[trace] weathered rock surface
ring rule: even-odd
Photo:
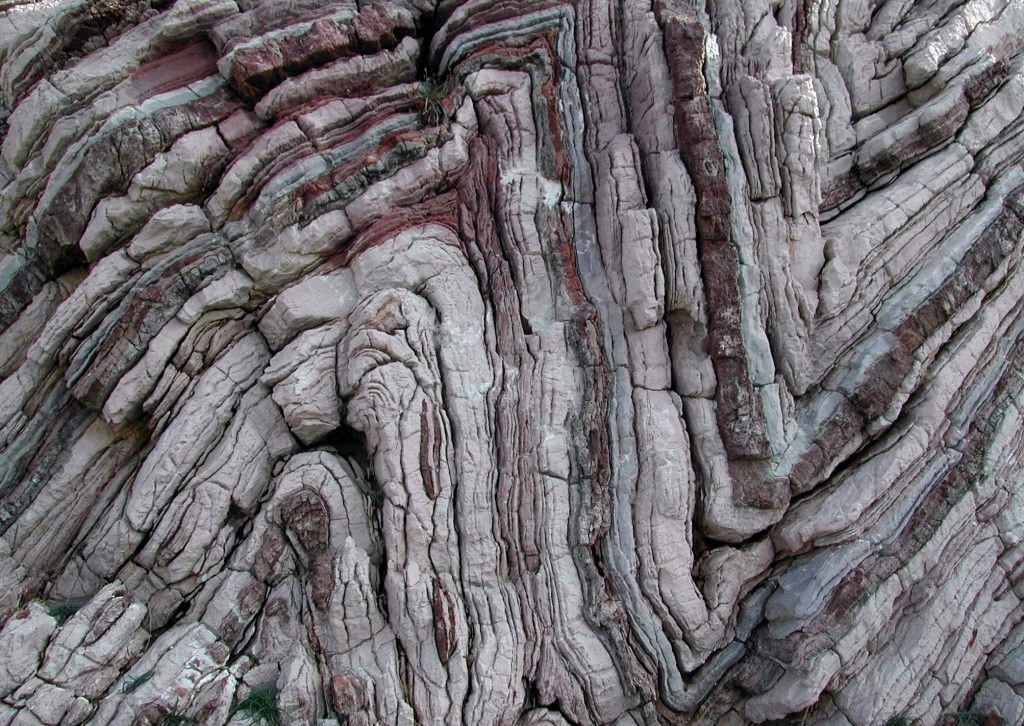
[[[269,697],[282,724],[735,724],[775,722],[867,726],[900,717],[932,725],[966,713],[990,723],[1024,723],[1024,4],[1018,0],[336,0],[0,0],[0,724],[246,724],[253,694]]]

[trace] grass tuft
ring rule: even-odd
[[[885,726],[912,726],[912,720],[908,716],[900,714],[892,717],[886,722]]]
[[[239,703],[236,710],[253,723],[258,724],[265,724],[269,726],[280,726],[281,722],[277,704],[278,690],[272,686],[253,690],[243,699]]]
[[[141,686],[152,678],[154,674],[154,670],[150,670],[136,677],[128,678],[122,686],[121,692],[125,694],[129,694],[134,692]]]
[[[439,79],[433,76],[428,76],[420,85],[420,91],[422,104],[421,117],[425,125],[438,126],[448,123],[449,119],[444,103],[452,88],[450,79]]]
[[[62,625],[76,613],[83,606],[72,602],[61,602],[48,607],[48,613],[56,620],[58,625]]]
[[[192,726],[195,724],[194,720],[184,715],[176,708],[163,714],[158,722],[157,726]]]

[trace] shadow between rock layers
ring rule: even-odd
[[[868,726],[901,715],[928,725],[964,709],[1008,724],[1024,722],[1022,409],[1024,405],[1024,121],[1024,4],[1015,0],[664,0],[323,2],[319,0],[2,0],[0,26],[0,724],[245,724],[248,694],[269,691],[284,724],[737,724],[778,720]]]

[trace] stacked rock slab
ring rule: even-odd
[[[1018,0],[53,0],[0,3],[0,725],[249,723],[256,695],[286,724],[717,724],[1024,723],[1024,4]]]

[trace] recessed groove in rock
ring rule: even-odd
[[[0,724],[244,724],[258,702],[286,724],[736,724],[792,722],[860,726],[888,723],[1024,723],[1024,434],[1024,71],[1024,6],[1012,0],[889,1],[489,0],[12,2],[0,11]]]

